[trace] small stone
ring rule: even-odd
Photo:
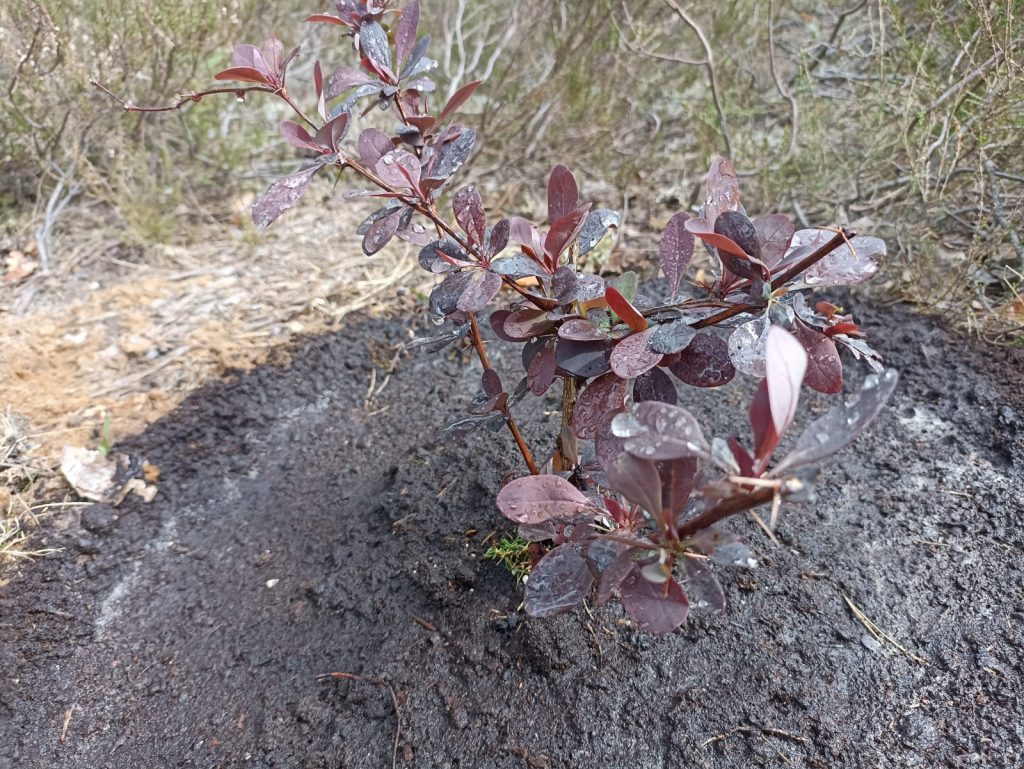
[[[866,633],[861,636],[861,642],[864,647],[873,652],[878,652],[881,648],[881,642],[869,634]]]

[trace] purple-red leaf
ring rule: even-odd
[[[394,34],[396,53],[396,71],[401,72],[415,44],[420,15],[420,5],[419,0],[413,0],[402,12],[401,18],[395,28]]]
[[[477,312],[485,308],[501,288],[502,282],[500,275],[481,269],[474,269],[469,271],[471,275],[465,289],[457,301],[457,309],[467,312]]]
[[[804,380],[805,384],[816,391],[828,394],[834,394],[842,391],[843,381],[843,368],[834,340],[797,319],[794,328],[794,332],[797,339],[803,346],[807,354],[807,368]]]
[[[463,86],[454,93],[445,106],[437,119],[438,124],[443,123],[445,119],[457,111],[470,97],[480,85],[483,81],[474,81]]]
[[[645,578],[638,567],[634,566],[628,575],[619,586],[620,598],[627,613],[641,629],[656,635],[662,635],[673,631],[686,620],[689,609],[687,598],[680,586],[671,577],[665,584],[654,584]]]
[[[635,332],[642,332],[648,328],[648,322],[636,308],[615,288],[609,286],[605,292],[605,297],[609,307],[621,320]]]
[[[360,133],[357,143],[357,147],[361,162],[369,168],[374,168],[382,157],[393,150],[394,146],[390,138],[380,130],[372,127],[364,130]]]
[[[475,186],[467,186],[458,190],[453,197],[453,208],[457,222],[468,235],[471,243],[478,245],[483,244],[486,237],[486,215],[481,197]]]
[[[532,393],[536,396],[543,395],[554,381],[556,370],[556,341],[553,337],[548,339],[530,362],[527,372],[527,378]]]
[[[282,136],[292,145],[301,148],[319,152],[320,148],[303,126],[289,120],[286,120],[281,123],[279,128]]]
[[[573,416],[573,428],[577,437],[587,440],[594,440],[602,428],[610,422],[613,416],[624,409],[627,390],[627,381],[610,372],[593,380],[580,394],[577,400]]]
[[[370,256],[380,251],[395,235],[399,226],[403,212],[403,208],[399,207],[392,212],[374,221],[364,236],[362,243],[363,250],[366,255]]]
[[[417,193],[420,176],[420,163],[416,156],[405,150],[395,149],[382,156],[374,168],[378,176],[389,186],[401,190],[412,190]]]
[[[898,379],[897,371],[889,369],[878,375],[873,374],[866,377],[861,390],[844,404],[835,407],[809,425],[799,437],[793,449],[772,471],[777,474],[786,469],[791,469],[816,462],[837,452],[849,444],[871,424],[895,389]]]
[[[650,339],[657,329],[651,328],[625,338],[617,343],[611,353],[610,362],[612,370],[623,379],[631,379],[637,377],[656,366],[661,362],[663,355],[651,349]]]
[[[729,356],[728,344],[715,334],[704,332],[696,335],[692,340],[680,353],[678,358],[669,366],[669,370],[682,382],[696,387],[716,387],[726,384],[734,378],[736,370]]]
[[[780,262],[786,253],[793,238],[795,230],[794,225],[787,216],[780,214],[770,214],[758,218],[753,222],[761,252],[761,260],[771,269]]]
[[[535,475],[515,479],[502,488],[497,496],[496,503],[502,514],[516,523],[534,525],[551,520],[571,520],[594,509],[593,503],[571,483],[557,475]]]
[[[633,401],[637,403],[648,401],[655,401],[673,404],[677,404],[677,391],[672,381],[661,368],[655,367],[636,378],[634,382],[633,393]]]
[[[662,235],[660,243],[660,261],[661,269],[668,282],[672,297],[676,295],[678,287],[693,256],[694,246],[694,235],[686,229],[685,224],[690,217],[687,212],[678,212],[670,219]]]
[[[526,612],[531,616],[544,617],[569,611],[579,604],[588,594],[593,584],[593,576],[585,556],[582,543],[572,542],[561,545],[548,553],[536,564],[526,584],[524,599]]]
[[[636,404],[628,411],[613,418],[612,429],[614,434],[625,440],[624,449],[636,457],[657,461],[672,460],[687,457],[708,457],[711,450],[697,421],[691,413],[684,408],[654,401],[648,401]]]
[[[550,269],[554,270],[561,254],[579,235],[586,220],[591,204],[586,203],[555,220],[544,240],[543,248]]]
[[[559,219],[573,212],[579,206],[579,192],[576,180],[571,171],[563,165],[556,165],[549,176],[547,196],[549,220],[552,224]]]
[[[261,196],[255,202],[252,209],[252,215],[255,226],[259,229],[264,229],[294,205],[307,189],[313,177],[323,166],[323,162],[314,162],[313,164],[282,178],[275,183]]]
[[[661,527],[663,516],[661,490],[661,480],[654,462],[639,458],[628,453],[622,453],[605,468],[611,487],[620,493],[629,501],[647,511]]]

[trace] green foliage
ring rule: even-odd
[[[497,561],[502,565],[515,577],[518,586],[529,573],[532,565],[531,544],[521,537],[506,537],[502,538],[485,552],[484,559]]]

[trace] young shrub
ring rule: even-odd
[[[332,25],[350,39],[355,61],[326,76],[319,61],[313,67],[316,110],[312,117],[287,93],[287,70],[298,49],[286,55],[279,40],[236,47],[232,66],[215,77],[240,84],[194,93],[170,107],[140,108],[121,102],[127,111],[164,111],[215,93],[264,93],[285,101],[297,118],[280,124],[281,136],[308,155],[306,163],[271,186],[253,205],[253,222],[265,228],[298,202],[318,173],[355,177],[359,189],[345,195],[377,197],[382,205],[359,226],[364,253],[375,254],[396,237],[419,245],[421,267],[440,278],[429,296],[429,312],[446,328],[411,345],[435,351],[466,339],[482,365],[480,392],[470,412],[442,429],[443,436],[456,439],[482,427],[508,428],[530,473],[499,490],[496,506],[519,528],[516,555],[537,559],[525,585],[525,609],[536,617],[569,611],[593,593],[599,605],[617,596],[635,623],[653,633],[669,633],[684,621],[691,607],[719,612],[725,598],[711,565],[751,565],[751,552],[737,537],[716,528],[724,518],[770,504],[773,526],[783,499],[807,495],[808,481],[796,471],[829,458],[853,440],[878,414],[897,383],[896,372],[885,370],[852,317],[824,300],[810,306],[802,292],[860,283],[875,274],[885,243],[840,229],[796,230],[789,218],[775,213],[750,219],[743,208],[735,171],[728,158],[714,158],[707,180],[707,194],[699,210],[673,215],[660,239],[659,260],[667,285],[664,297],[642,297],[635,273],[608,280],[580,269],[581,259],[621,222],[617,213],[581,201],[577,181],[567,167],[555,166],[547,183],[547,223],[490,217],[478,190],[453,181],[475,145],[476,133],[455,119],[481,83],[467,83],[443,104],[433,102],[428,36],[418,37],[419,0],[399,10],[387,0],[335,0],[335,14],[316,14],[307,21]],[[677,384],[711,389],[730,382],[738,372],[761,380],[749,405],[750,441],[706,436],[696,416],[677,404]],[[828,394],[843,390],[842,350],[873,368],[859,394],[809,424],[788,454],[775,461],[775,450],[794,420],[803,386]],[[562,390],[563,428],[548,460],[538,463],[513,418],[513,407],[528,394],[541,396],[558,382]],[[498,338],[522,346],[523,376],[509,388],[490,364],[477,318],[483,312]],[[359,112],[375,107],[390,111],[397,124],[391,135],[371,127],[350,136]],[[685,280],[698,243],[717,265],[714,278],[700,283]]]

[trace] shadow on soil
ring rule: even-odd
[[[92,507],[46,542],[64,553],[21,568],[0,593],[0,767],[23,769],[77,767],[390,767],[396,719],[387,691],[359,681],[316,681],[319,672],[349,671],[392,681],[401,703],[399,766],[474,769],[525,767],[859,767],[1014,766],[1023,760],[1024,571],[1019,567],[1024,470],[1023,354],[977,347],[900,308],[878,308],[872,336],[903,378],[893,402],[868,435],[820,478],[818,502],[783,509],[778,548],[745,521],[735,521],[761,557],[758,570],[723,573],[730,606],[722,616],[697,616],[670,638],[645,637],[624,621],[618,606],[541,621],[521,617],[513,579],[497,565],[481,560],[483,536],[502,525],[492,495],[518,458],[503,434],[492,447],[479,435],[458,446],[435,444],[436,429],[461,413],[479,375],[443,355],[406,357],[374,403],[364,403],[372,368],[368,347],[399,344],[408,332],[402,322],[370,322],[302,344],[287,369],[268,366],[194,394],[175,412],[126,444],[163,470],[156,502]],[[725,393],[683,392],[712,433],[741,432],[744,384]],[[523,410],[531,439],[547,441],[558,425],[543,399]],[[847,597],[921,662],[870,637],[845,602]],[[500,365],[511,366],[513,351],[494,346]]]

